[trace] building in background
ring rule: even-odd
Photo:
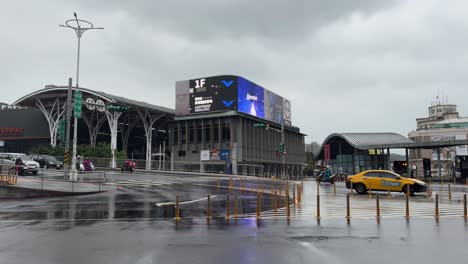
[[[195,170],[199,168],[201,172],[220,172],[236,174],[265,176],[269,177],[281,175],[282,170],[281,147],[281,133],[274,130],[281,130],[281,124],[284,124],[286,165],[286,174],[292,176],[301,176],[305,162],[304,151],[304,136],[297,127],[292,126],[291,117],[291,102],[284,98],[242,77],[229,75],[225,75],[181,81],[176,83],[176,108],[174,121],[170,126],[170,137],[169,142],[172,155],[171,159],[173,166],[183,166],[175,170]],[[268,125],[272,129],[255,127],[256,124]]]
[[[437,98],[428,109],[429,117],[420,118],[416,118],[417,126],[416,130],[409,132],[408,137],[415,142],[453,141],[454,140],[466,140],[468,135],[468,117],[460,117],[457,110],[457,106],[453,104],[443,103]],[[410,168],[415,169],[418,176],[423,177],[423,159],[431,159],[432,175],[438,170],[438,156],[436,148],[432,150],[420,149],[415,149],[410,151]],[[467,146],[462,144],[461,146],[440,148],[440,161],[442,164],[442,175],[453,175],[454,169],[455,155],[468,155]]]
[[[313,142],[309,144],[305,144],[305,152],[307,152],[311,153],[315,155],[317,155],[320,149],[320,147],[321,145],[316,142]]]
[[[47,144],[50,139],[49,130],[46,119],[38,109],[32,109],[0,103],[0,152],[12,152],[25,153],[32,147],[43,144]]]

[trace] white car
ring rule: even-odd
[[[39,167],[39,163],[31,159],[28,155],[21,153],[1,153],[2,159],[1,163],[6,165],[10,165],[14,166],[17,159],[20,158],[27,167],[29,172],[35,175],[38,173]]]

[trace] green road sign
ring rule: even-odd
[[[66,131],[65,132],[66,128],[66,124],[65,119],[61,119],[59,122],[58,126],[58,130],[57,135],[58,133],[58,139],[62,141],[66,140],[65,139]]]
[[[82,110],[82,92],[78,91],[75,91],[74,94],[74,117],[77,118],[81,118]]]
[[[259,128],[265,128],[267,125],[263,123],[256,123],[255,122],[254,127]]]

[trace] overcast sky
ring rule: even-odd
[[[332,132],[396,132],[405,135],[415,127],[415,118],[427,116],[427,108],[440,90],[447,94],[449,102],[457,104],[461,115],[468,115],[468,1],[423,0],[419,1],[337,0],[314,1],[310,0],[196,0],[177,1],[123,0],[42,1],[11,1],[1,0],[0,21],[3,27],[0,36],[0,72],[1,102],[11,103],[25,94],[43,88],[46,84],[66,85],[68,77],[75,77],[76,57],[76,37],[72,31],[58,26],[77,12],[79,17],[106,29],[99,31],[86,32],[82,40],[80,86],[172,108],[175,107],[175,81],[224,74],[240,75],[292,101],[292,122],[308,135],[306,142],[321,141]]]

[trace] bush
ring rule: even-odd
[[[86,157],[99,158],[112,158],[111,148],[110,144],[106,143],[98,143],[95,148],[88,144],[81,145],[77,145],[77,155]],[[53,147],[50,145],[41,145],[32,148],[27,152],[30,154],[39,154],[55,156],[64,156],[64,146],[59,146]],[[115,159],[126,159],[127,157],[126,152],[115,150]],[[72,151],[72,146],[70,146],[70,155]]]

